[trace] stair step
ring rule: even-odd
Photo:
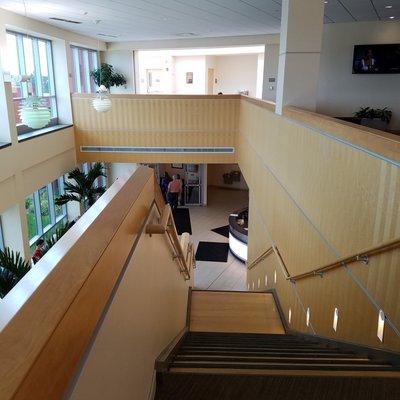
[[[177,361],[200,361],[204,362],[211,361],[226,362],[224,361],[233,362],[267,362],[290,363],[302,363],[306,362],[312,364],[317,363],[342,364],[340,363],[353,364],[365,364],[384,365],[388,365],[387,363],[372,361],[368,358],[342,358],[320,357],[319,358],[313,357],[294,357],[258,356],[232,356],[210,355],[180,355],[178,354],[175,359]]]
[[[265,356],[288,357],[310,357],[315,358],[320,357],[341,358],[345,357],[349,358],[358,357],[353,353],[324,352],[307,352],[303,351],[293,352],[275,351],[257,352],[255,351],[249,352],[245,350],[243,351],[196,351],[198,350],[190,351],[182,351],[182,350],[178,353],[181,355],[196,355],[203,356],[201,355],[232,356]]]
[[[206,362],[200,361],[184,361],[174,360],[170,368],[214,368],[237,369],[279,369],[296,370],[300,369],[305,370],[330,370],[363,371],[376,370],[380,371],[385,370],[393,370],[393,366],[386,364],[348,364],[349,363],[334,364],[321,362],[312,364],[304,362],[305,363],[298,363],[268,362],[239,362],[235,361],[229,362],[210,361]]]
[[[210,346],[206,345],[202,346],[194,346],[188,345],[183,344],[181,348],[183,350],[234,350],[257,351],[273,351],[271,350],[280,351],[306,351],[310,352],[314,351],[319,352],[339,352],[339,349],[334,348],[318,347],[312,346],[306,347],[302,346],[294,347],[288,347],[266,346],[261,347],[239,346],[224,345],[216,346]]]

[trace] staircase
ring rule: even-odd
[[[218,308],[225,306],[217,303],[211,308],[209,299],[192,300],[191,310],[196,309],[195,315],[189,315],[189,328],[175,343],[168,355],[164,368],[158,368],[157,379],[156,400],[204,400],[234,400],[238,399],[249,400],[269,399],[284,400],[302,399],[306,400],[347,399],[400,399],[400,375],[399,368],[383,358],[379,359],[368,356],[366,352],[361,350],[330,344],[313,337],[306,339],[296,334],[216,332],[201,332],[190,329],[199,325],[199,315],[203,327],[207,327],[209,323],[218,330],[215,319],[215,314],[219,314]],[[240,317],[246,321],[251,310],[242,315],[235,310],[234,323],[230,320],[230,325],[240,325]],[[205,292],[196,292],[194,296],[213,296],[213,294]],[[208,304],[207,310],[200,311],[201,303]],[[226,321],[221,315],[221,326],[226,328]],[[251,296],[251,293],[243,293],[242,296]],[[243,297],[244,301],[252,301],[247,297]],[[224,292],[227,297],[230,292]]]

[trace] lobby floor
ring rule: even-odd
[[[192,228],[192,240],[197,250],[198,241],[223,242],[228,242],[229,239],[210,230],[228,224],[228,220],[229,214],[248,205],[248,191],[232,190],[214,187],[208,187],[208,203],[206,207],[202,207],[194,206],[190,207],[190,212]],[[197,261],[194,273],[194,288],[200,289],[219,290],[247,290],[246,285],[246,265],[235,258],[229,251],[227,262],[222,263],[218,262]]]

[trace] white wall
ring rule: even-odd
[[[134,82],[134,73],[133,56],[133,52],[128,50],[126,51],[120,50],[118,51],[108,51],[103,53],[103,58],[105,62],[112,65],[118,73],[122,73],[125,77],[127,81],[126,85],[118,87],[112,87],[110,92],[115,94],[120,93],[135,93]]]
[[[206,94],[206,56],[173,56],[174,72],[174,93],[181,94]],[[193,72],[193,84],[187,84],[186,82],[186,72]]]
[[[278,69],[279,49],[279,44],[271,44],[265,46],[264,60],[263,83],[262,97],[264,100],[271,101],[275,102],[276,98],[276,89]],[[275,79],[275,82],[270,82],[270,79]]]
[[[245,90],[249,90],[249,95],[255,97],[257,93],[257,81],[258,59],[258,54],[250,54],[246,55],[233,55],[215,56],[215,78],[217,78],[217,82],[214,86],[214,94],[221,92],[224,94],[236,94],[240,91]]]
[[[362,75],[352,74],[353,47],[357,44],[375,44],[400,43],[400,22],[359,22],[355,23],[329,24],[325,25],[321,60],[317,102],[317,112],[333,116],[349,116],[361,106],[383,107],[387,106],[393,110],[393,118],[390,128],[395,129],[400,129],[400,74],[376,75]]]

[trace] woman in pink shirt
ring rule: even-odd
[[[182,190],[182,182],[178,177],[177,175],[173,175],[173,180],[169,183],[168,187],[167,196],[167,200],[173,210],[174,209],[178,207],[178,205],[179,200]]]

